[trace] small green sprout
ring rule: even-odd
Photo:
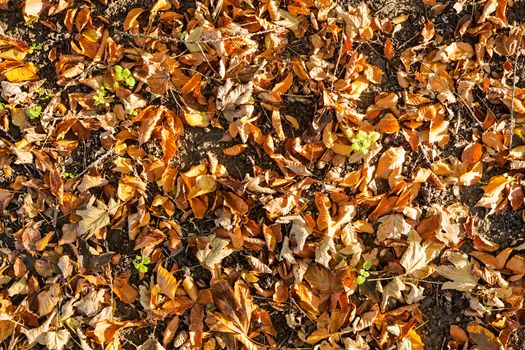
[[[133,264],[136,270],[142,273],[147,273],[148,271],[148,267],[147,265],[151,263],[151,260],[149,256],[143,257],[145,256],[137,256],[139,255],[135,256],[135,261],[134,259]]]
[[[67,179],[74,179],[76,177],[75,174],[68,172],[64,172],[63,175],[64,178]]]
[[[130,70],[126,68],[126,69],[119,65],[115,65],[114,70],[115,68],[115,77],[118,83],[119,82],[123,82],[129,87],[134,87],[136,83],[136,81],[132,75]]]
[[[50,100],[51,96],[46,91],[43,87],[38,87],[35,91],[39,96],[40,101],[45,102],[49,100]]]
[[[96,106],[104,105],[105,106],[109,106],[110,104],[111,96],[106,95],[106,90],[104,86],[100,86],[96,91],[97,94],[93,97],[94,102]]]
[[[132,118],[138,115],[138,110],[132,108],[129,110],[128,117],[128,118]]]
[[[4,104],[2,103],[0,103],[0,111],[4,110],[6,108]]]
[[[359,271],[359,276],[358,274],[357,281],[358,285],[360,285],[366,282],[366,280],[370,275],[371,274],[367,271],[372,267],[372,265],[371,261],[367,261],[369,260],[365,261],[362,267]]]
[[[368,134],[364,132],[360,131],[356,134],[355,135],[353,141],[352,139],[351,149],[357,152],[360,152],[364,154],[367,154],[372,143],[378,140],[380,135],[376,132],[372,132]]]
[[[43,45],[41,44],[37,44],[33,43],[30,47],[28,53],[31,55],[37,51],[39,51],[43,49]]]
[[[41,117],[42,107],[38,105],[37,106],[29,108],[25,110],[26,115],[28,116],[30,120],[34,120],[39,118]]]

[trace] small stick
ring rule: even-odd
[[[100,163],[111,155],[113,154],[113,149],[111,149],[105,153],[94,161],[89,165],[81,172],[77,175],[77,178],[79,178],[92,168]]]

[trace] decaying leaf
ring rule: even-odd
[[[471,265],[468,260],[468,257],[464,254],[451,252],[449,256],[449,260],[454,265],[446,265],[438,266],[436,270],[437,273],[453,281],[451,282],[446,282],[443,286],[444,289],[453,289],[461,291],[469,291],[476,287],[479,278],[472,274]]]
[[[210,236],[211,240],[207,245],[205,249],[197,251],[196,255],[200,262],[207,268],[211,270],[218,264],[226,257],[230,255],[234,250],[227,248],[230,243],[229,241],[221,238],[216,237],[212,235]]]

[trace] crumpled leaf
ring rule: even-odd
[[[227,248],[230,242],[228,240],[216,237],[214,235],[210,235],[211,241],[204,250],[197,250],[196,256],[201,263],[208,269],[213,270],[216,264],[220,264],[223,259],[228,256],[233,252],[233,249]]]
[[[287,216],[279,218],[276,222],[285,223],[292,222],[292,226],[290,230],[290,234],[295,238],[296,247],[294,248],[294,252],[298,253],[303,250],[306,239],[311,235],[312,231],[307,225],[303,217],[296,215],[292,216]]]
[[[381,309],[385,311],[389,298],[393,298],[398,300],[402,299],[402,292],[407,288],[403,282],[399,277],[395,277],[384,287],[383,292],[383,298],[381,304]]]
[[[327,236],[323,240],[316,248],[315,253],[315,261],[321,265],[329,269],[329,263],[332,258],[330,252],[336,252],[336,249],[334,241],[332,237]]]

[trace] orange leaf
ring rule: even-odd
[[[481,158],[483,154],[482,145],[478,143],[473,143],[465,147],[465,148],[461,156],[462,163],[463,162],[473,164],[479,161]]]
[[[173,274],[168,271],[161,266],[158,266],[157,271],[157,283],[159,286],[161,293],[173,299],[175,298],[177,288],[180,282],[177,281]]]
[[[223,151],[224,154],[231,156],[235,156],[243,152],[249,146],[245,144],[237,144],[233,146],[225,149]]]
[[[427,20],[421,33],[425,41],[429,41],[434,35],[435,32],[433,23],[429,20]]]
[[[395,51],[394,53],[392,42],[390,39],[391,38],[387,38],[385,42],[384,50],[384,54],[387,59],[390,60],[395,56]]]
[[[383,133],[392,134],[397,132],[401,129],[400,128],[399,124],[395,116],[390,113],[389,113],[382,118],[377,125],[378,129]]]
[[[293,76],[291,72],[289,72],[285,78],[281,82],[276,84],[272,90],[274,92],[279,95],[281,95],[287,92],[290,88],[293,82]]]
[[[133,303],[138,297],[138,293],[136,289],[129,284],[127,279],[122,277],[116,276],[113,282],[113,288],[114,292],[121,301],[127,304]]]
[[[139,15],[143,13],[146,9],[139,8],[135,8],[131,10],[130,10],[127,15],[124,21],[123,27],[124,31],[129,31],[129,30],[136,22]]]
[[[403,164],[405,160],[405,150],[401,147],[397,147],[388,149],[380,158],[377,166],[376,175],[377,178],[385,179],[389,178],[391,174],[397,174],[401,173],[401,169]]]
[[[180,90],[181,94],[188,94],[198,87],[203,77],[199,74],[195,74],[184,84]]]

